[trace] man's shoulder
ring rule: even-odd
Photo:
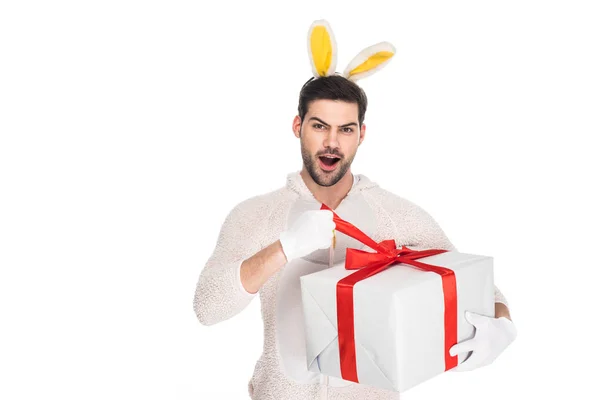
[[[367,189],[365,192],[366,195],[373,198],[377,202],[384,206],[399,206],[404,205],[409,206],[415,204],[405,197],[400,195],[393,191],[384,187],[377,185]]]
[[[269,212],[290,200],[290,191],[285,187],[281,187],[276,189],[261,193],[250,197],[240,201],[234,206],[231,212],[232,214],[236,214],[245,218],[256,215],[264,215],[265,212]]]
[[[368,189],[368,190],[365,194],[372,199],[373,202],[390,214],[402,214],[406,216],[414,215],[413,216],[421,217],[425,210],[414,201],[389,189],[377,185]]]

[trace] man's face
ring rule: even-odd
[[[316,183],[322,186],[331,186],[337,183],[346,173],[349,169],[355,156],[358,147],[364,138],[365,126],[359,128],[358,113],[358,104],[331,100],[315,100],[309,104],[308,110],[302,124],[298,115],[294,120],[293,128],[296,136],[300,138],[303,163],[309,174]]]

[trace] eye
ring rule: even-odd
[[[343,127],[343,132],[348,133],[353,133],[353,129],[349,127],[345,127],[344,129]]]
[[[323,125],[319,123],[315,123],[314,125],[313,123],[313,128],[318,129],[323,129],[324,127]]]

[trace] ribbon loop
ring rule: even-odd
[[[342,219],[327,206],[323,204],[320,208],[332,211],[337,230],[361,242],[376,252],[368,252],[363,250],[348,248],[346,252],[345,269],[357,271],[340,280],[337,284],[336,291],[338,335],[341,374],[343,379],[359,383],[357,369],[354,330],[354,309],[353,288],[355,284],[380,272],[395,264],[407,264],[427,272],[433,272],[440,275],[442,279],[442,288],[444,295],[444,314],[445,340],[443,348],[446,368],[448,370],[458,365],[458,357],[449,355],[450,348],[457,343],[457,292],[454,271],[450,269],[420,262],[415,260],[449,251],[441,249],[413,250],[403,245],[400,249],[396,248],[395,239],[384,240],[378,243],[369,237],[352,224]]]

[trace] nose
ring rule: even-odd
[[[338,134],[335,129],[329,129],[329,130],[326,134],[323,143],[324,148],[329,148],[334,149],[339,148]]]

